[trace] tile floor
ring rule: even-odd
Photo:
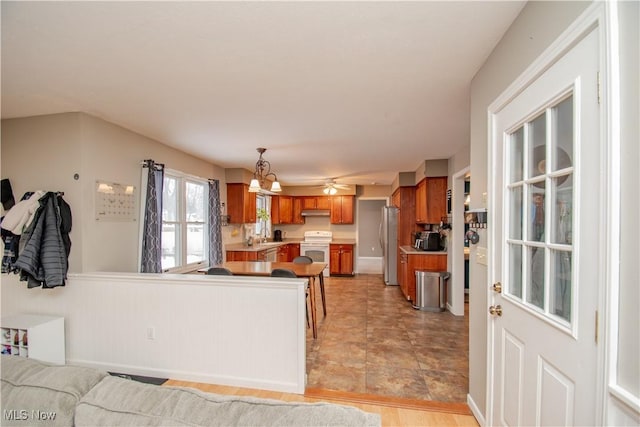
[[[325,285],[327,304],[327,317],[323,319],[319,287],[315,286],[318,304],[318,338],[314,340],[309,328],[307,332],[307,387],[417,399],[451,402],[465,402],[468,389],[468,316],[454,316],[448,312],[430,312],[415,310],[403,297],[399,288],[385,286],[381,275],[358,275],[352,278],[326,278]]]

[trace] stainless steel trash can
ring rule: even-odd
[[[414,303],[413,308],[425,311],[429,311],[440,312],[445,310],[446,304],[446,281],[449,277],[449,272],[416,271],[416,300]]]

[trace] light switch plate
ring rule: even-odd
[[[476,252],[476,263],[479,264],[484,265],[488,265],[487,254],[487,249],[484,247],[477,247]]]

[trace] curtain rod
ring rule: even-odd
[[[161,163],[157,163],[151,159],[142,160],[140,164],[144,167],[149,167],[149,162],[153,162],[154,167],[161,168],[159,169],[163,169],[165,168],[165,164]]]

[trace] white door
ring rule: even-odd
[[[491,238],[495,248],[492,263],[492,278],[501,283],[501,290],[494,288],[489,299],[491,349],[489,379],[492,406],[488,421],[493,425],[526,426],[540,425],[557,426],[594,424],[596,419],[597,306],[599,285],[602,281],[603,240],[601,222],[602,217],[601,158],[598,95],[599,32],[594,29],[492,117],[492,139],[495,167],[492,190],[495,194],[495,220]]]

